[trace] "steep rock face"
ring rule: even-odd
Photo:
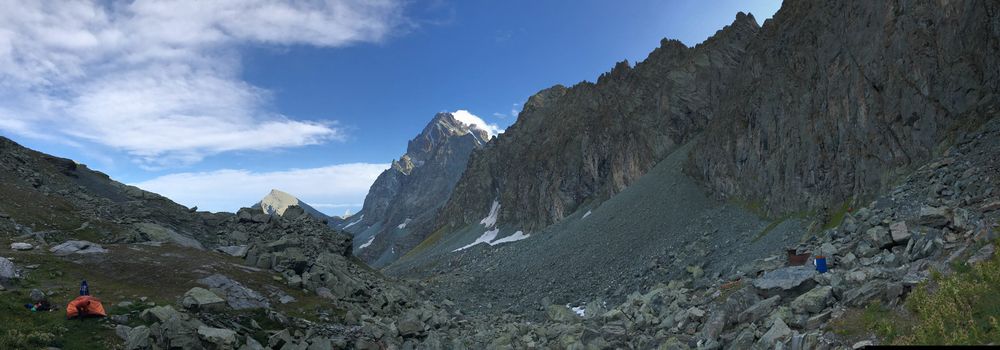
[[[457,120],[451,113],[438,113],[417,137],[409,141],[406,153],[376,179],[366,197],[362,211],[357,215],[360,219],[348,219],[346,230],[359,235],[357,256],[374,265],[386,264],[422,241],[432,230],[433,222],[440,208],[449,197],[455,185],[465,168],[469,157],[473,150],[481,148],[491,138],[487,132]]]
[[[627,62],[621,62],[594,83],[584,82],[569,88],[557,86],[541,91],[526,102],[517,122],[470,160],[468,169],[442,213],[439,225],[454,227],[478,221],[488,212],[493,201],[498,199],[501,204],[500,222],[530,230],[537,229],[558,221],[588,200],[607,198],[620,191],[641,176],[667,154],[703,128],[715,113],[716,102],[732,83],[725,78],[739,62],[747,42],[752,39],[759,28],[752,16],[740,13],[734,22],[700,45],[690,49],[678,41],[666,40],[642,62],[631,68]]]
[[[825,2],[786,2],[748,48],[742,63],[731,77],[732,87],[695,151],[687,168],[720,194],[764,203],[770,212],[793,211],[805,207],[821,207],[847,200],[854,193],[870,195],[889,187],[901,174],[941,152],[953,139],[988,116],[989,105],[996,102],[1000,72],[1000,4],[986,1],[916,2],[876,1]]]
[[[328,216],[322,213],[294,196],[290,194],[273,188],[264,198],[253,206],[253,208],[259,208],[271,215],[283,215],[288,208],[292,206],[299,206],[306,213],[320,221],[328,219]]]

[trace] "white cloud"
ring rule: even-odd
[[[328,209],[352,208],[359,209],[371,185],[380,173],[388,168],[389,164],[352,163],[315,168],[268,172],[256,172],[230,169],[207,172],[185,173],[176,173],[133,184],[138,187],[163,195],[186,206],[198,206],[200,210],[221,211],[235,211],[241,207],[250,206],[268,194],[271,189],[278,189],[291,194],[322,211],[332,214]]]
[[[470,113],[468,110],[459,110],[450,113],[459,121],[485,131],[492,137],[505,131],[496,124],[489,124],[479,117]]]
[[[296,120],[270,110],[270,92],[242,81],[239,47],[251,44],[338,47],[355,43],[380,41],[404,24],[400,0],[333,0],[317,1],[237,0],[200,1],[194,0],[138,0],[133,2],[0,0],[0,70],[0,130],[27,136],[90,141],[127,152],[146,167],[197,162],[205,156],[233,150],[257,150],[303,146],[341,139],[344,133],[330,122]]]

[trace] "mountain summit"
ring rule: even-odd
[[[451,195],[455,185],[465,169],[469,158],[473,151],[484,147],[491,138],[490,132],[475,124],[458,118],[457,113],[438,113],[416,137],[409,141],[407,151],[376,179],[366,197],[362,210],[339,227],[356,235],[356,254],[371,265],[380,266],[390,263],[424,239],[434,229],[432,225],[440,208]]]
[[[273,188],[264,198],[253,206],[253,208],[259,208],[271,215],[283,215],[288,208],[292,206],[298,206],[311,216],[319,220],[328,219],[328,216],[320,212],[308,204],[302,201],[296,197],[288,193]]]

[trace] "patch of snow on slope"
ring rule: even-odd
[[[494,246],[499,244],[513,242],[525,239],[530,237],[531,235],[525,234],[521,231],[516,231],[515,233],[507,237],[495,240],[491,242],[487,242],[489,245]]]
[[[349,227],[361,222],[364,216],[363,214],[362,214],[357,221],[351,223],[343,227],[342,229],[346,229]]]
[[[570,304],[567,304],[566,307],[571,309],[574,312],[581,317],[584,317],[585,313],[585,306],[581,306],[573,307],[572,308]]]
[[[487,231],[473,242],[467,245],[452,251],[455,252],[463,250],[471,247],[481,243],[485,243],[489,244],[489,242],[494,240],[499,232],[499,228]]]
[[[498,200],[495,200],[491,207],[490,212],[486,218],[482,219],[480,223],[484,225],[487,228],[493,228],[496,224],[500,207],[500,204]]]
[[[590,214],[591,216],[592,211],[591,210],[587,210],[589,211],[585,213],[582,218],[587,218]]]
[[[368,241],[360,246],[359,246],[358,250],[363,249],[371,245],[373,242],[375,238],[375,235],[373,235]]]
[[[397,226],[399,230],[400,229],[404,229],[411,220],[410,218],[406,218],[403,223]]]

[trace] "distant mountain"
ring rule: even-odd
[[[407,151],[376,179],[366,197],[362,210],[335,227],[355,234],[355,254],[373,266],[383,266],[393,261],[428,236],[434,229],[433,224],[440,208],[450,196],[455,185],[465,169],[470,155],[474,150],[482,148],[490,139],[489,132],[458,120],[452,113],[438,113],[420,134],[408,143]]]
[[[300,206],[306,213],[319,220],[325,220],[330,218],[296,197],[290,194],[273,188],[268,194],[257,203],[253,205],[253,208],[259,208],[271,215],[283,215],[286,209],[292,206]]]

